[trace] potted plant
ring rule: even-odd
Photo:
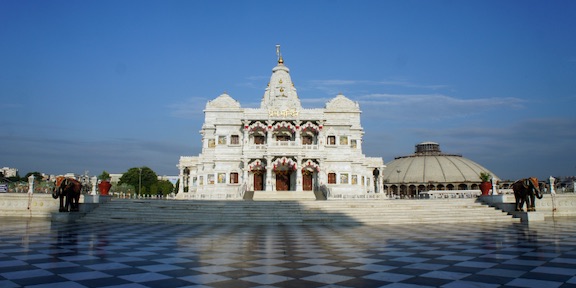
[[[484,196],[489,195],[489,192],[492,187],[492,183],[490,182],[491,178],[491,174],[486,172],[481,172],[479,176],[479,177],[481,181],[480,185],[481,195]]]
[[[111,184],[109,180],[110,178],[109,172],[103,171],[101,175],[98,176],[99,180],[100,178],[100,184],[99,182],[98,186],[100,193],[100,195],[108,195],[108,193],[112,185]]]

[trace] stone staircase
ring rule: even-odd
[[[468,199],[401,200],[312,201],[238,201],[146,200],[114,199],[110,202],[104,203],[78,221],[85,222],[121,222],[203,224],[293,224],[299,225],[306,224],[329,224],[362,225],[424,223],[432,224],[439,223],[500,222],[519,222],[519,219],[511,217],[506,213],[481,203],[472,198]]]

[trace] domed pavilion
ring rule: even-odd
[[[383,173],[383,188],[386,193],[393,197],[408,198],[419,198],[422,192],[442,190],[478,190],[480,182],[479,176],[481,172],[486,172],[491,174],[494,180],[499,181],[500,179],[493,173],[484,167],[477,163],[460,155],[442,153],[438,143],[430,142],[423,142],[415,146],[415,153],[407,156],[396,157],[393,161],[387,163]]]

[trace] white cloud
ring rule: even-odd
[[[412,119],[414,115],[425,116],[430,119],[442,119],[470,115],[493,109],[520,109],[524,107],[524,100],[512,97],[500,98],[493,97],[489,98],[462,99],[440,94],[369,94],[355,99],[360,103],[361,107],[366,113],[375,112],[379,115],[386,118],[401,119]]]
[[[438,84],[423,84],[413,83],[409,81],[401,80],[382,80],[378,81],[366,80],[355,80],[333,79],[328,80],[314,80],[308,81],[310,88],[315,88],[320,90],[324,90],[335,89],[332,87],[338,86],[341,90],[342,86],[355,86],[359,85],[372,86],[394,86],[408,88],[415,88],[429,90],[433,90],[446,89],[450,88],[450,85]]]
[[[206,98],[198,97],[191,97],[180,103],[174,103],[167,106],[171,111],[171,115],[177,118],[186,119],[191,119],[199,117],[203,115],[203,110],[208,100]]]

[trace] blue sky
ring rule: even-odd
[[[122,173],[133,167],[148,166],[161,175],[177,175],[176,165],[181,155],[193,156],[200,153],[200,131],[206,102],[226,92],[246,107],[258,107],[276,61],[275,45],[279,44],[304,108],[319,108],[340,92],[360,104],[365,132],[363,148],[366,155],[383,157],[385,162],[413,153],[415,144],[426,141],[439,142],[444,153],[460,154],[486,167],[503,179],[576,175],[576,1],[25,1],[0,1],[0,166],[19,168],[21,176],[34,170],[55,175],[70,172],[97,175],[104,171]]]

